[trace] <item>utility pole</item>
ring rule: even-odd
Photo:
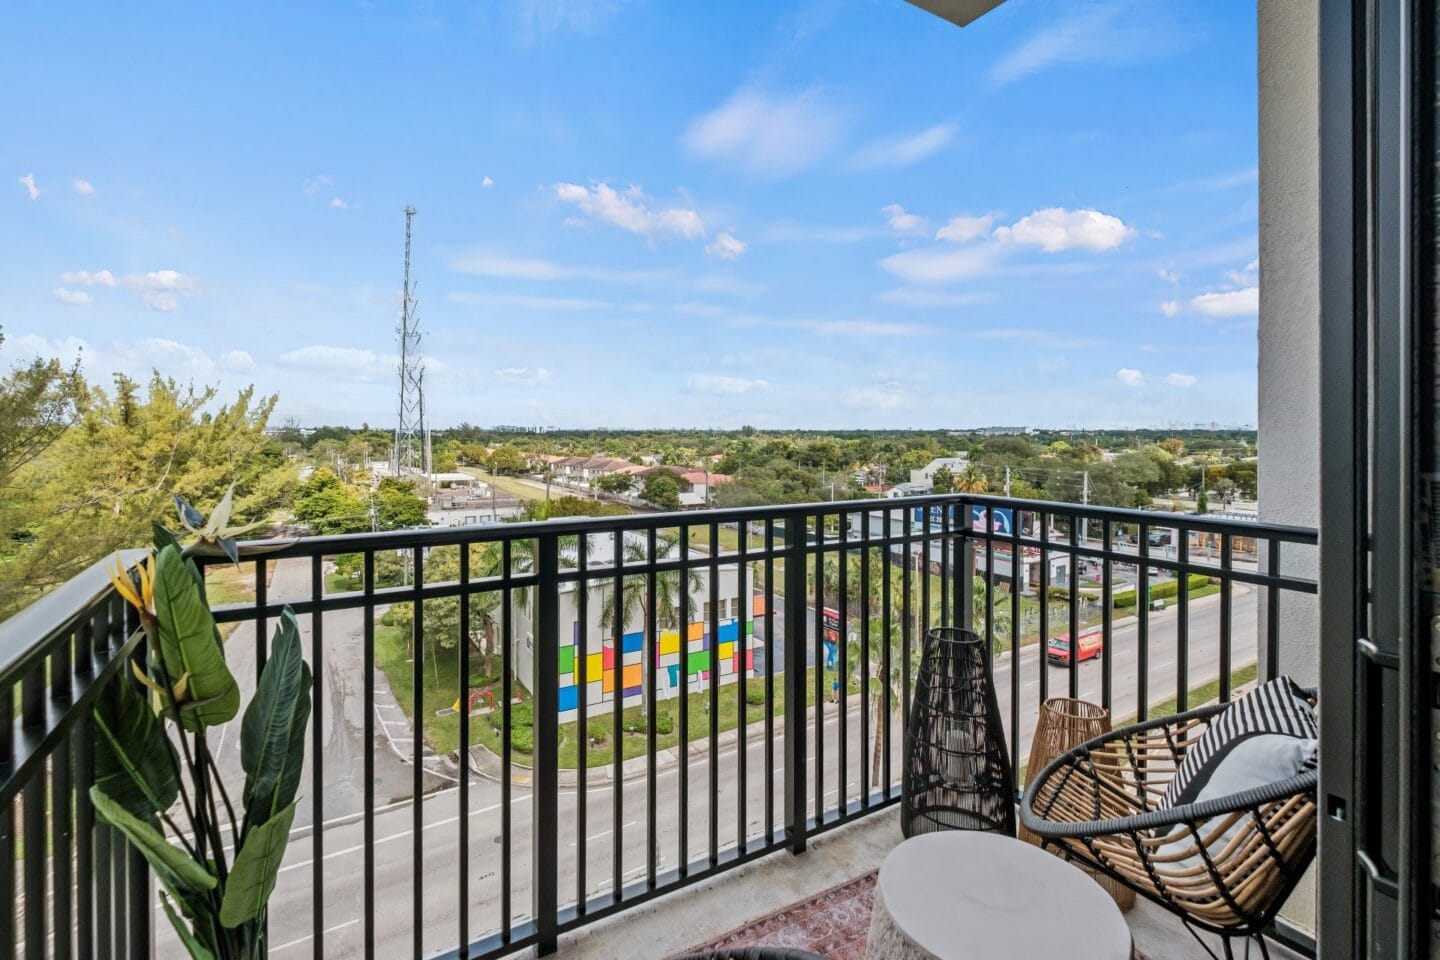
[[[423,469],[428,483],[430,468],[428,433],[426,428],[423,386],[424,369],[420,349],[421,336],[416,311],[417,304],[410,278],[412,225],[416,209],[408,205],[405,210],[405,235],[401,316],[396,330],[399,343],[399,391],[397,417],[392,455],[392,468],[395,476],[403,476],[407,470]],[[417,453],[421,463],[416,463]]]
[[[1004,494],[1008,499],[1011,495],[1011,469],[1008,465],[1005,467],[1004,482]]]
[[[1089,502],[1089,476],[1088,470],[1083,472],[1082,477],[1082,506],[1088,506]],[[1083,517],[1081,523],[1080,539],[1082,544],[1086,543],[1088,539],[1088,517]]]

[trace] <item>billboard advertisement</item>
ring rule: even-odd
[[[1014,532],[1014,509],[996,507],[991,514],[992,520],[991,526],[994,533],[1005,536],[1011,536]],[[971,528],[977,530],[985,530],[988,508],[980,505],[971,505]],[[928,508],[930,529],[932,533],[942,528],[942,506],[935,505]],[[914,528],[918,529],[924,528],[927,508],[917,507],[912,510]],[[955,527],[954,507],[951,507],[951,526]]]

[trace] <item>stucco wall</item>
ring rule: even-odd
[[[1264,521],[1319,527],[1319,181],[1318,26],[1317,5],[1307,0],[1258,0],[1260,193],[1259,444],[1259,512]],[[1307,685],[1318,682],[1318,612],[1314,598],[1284,598],[1280,605],[1279,668]],[[1296,926],[1314,930],[1314,886],[1309,878],[1295,891],[1283,914]],[[1282,549],[1282,571],[1311,579],[1317,575],[1317,556],[1313,548]],[[1263,596],[1258,612],[1263,626],[1266,609]]]

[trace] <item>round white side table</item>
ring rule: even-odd
[[[886,856],[879,873],[866,954],[868,960],[1130,960],[1133,948],[1129,929],[1116,905],[1103,888],[1083,872],[1035,846],[1002,835],[969,831],[946,831],[917,836],[901,843]]]

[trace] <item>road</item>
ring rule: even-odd
[[[454,947],[458,936],[459,791],[450,787],[423,798],[422,858],[417,870],[412,858],[414,805],[406,799],[379,810],[374,819],[376,951],[381,956],[408,954],[414,929],[412,900],[418,875],[423,895],[421,917],[426,955]],[[324,943],[327,957],[356,956],[362,941],[364,829],[361,821],[328,820],[324,835]],[[608,891],[617,845],[613,830],[616,789],[592,770],[587,790],[563,789],[559,802],[560,900],[573,902],[576,895],[579,797],[585,796],[586,892]],[[470,938],[492,933],[500,924],[501,783],[477,777],[471,781],[469,811]],[[271,950],[278,957],[299,957],[312,952],[312,841],[304,830],[291,842],[272,903]],[[1041,664],[1039,645],[1022,648],[1016,665],[1008,653],[996,659],[995,678],[1002,716],[1009,725],[1014,670],[1018,665],[1020,725],[1017,754],[1024,764],[1040,698],[1040,670],[1047,670],[1050,696],[1067,693],[1069,667]],[[842,716],[846,751],[844,790],[848,799],[858,798],[862,766],[869,764],[872,744],[862,743],[859,696],[850,696],[844,706],[824,706],[823,780],[827,810],[838,805]],[[345,808],[356,790],[359,759],[348,706],[338,722],[326,719],[325,814]],[[764,736],[748,739],[744,753],[748,777],[744,818],[747,837],[763,836],[766,781],[772,785],[778,829],[783,795],[783,758],[777,730],[773,774],[766,777]],[[625,882],[644,876],[646,865],[646,781],[644,777],[622,783],[620,864]],[[527,917],[530,901],[531,804],[527,785],[517,781],[512,788],[512,915],[517,922]],[[1189,684],[1195,686],[1218,676],[1219,596],[1193,601],[1190,611]],[[1148,701],[1154,704],[1174,696],[1177,672],[1175,609],[1150,615]],[[1135,711],[1138,662],[1137,622],[1131,618],[1116,625],[1110,648],[1115,717],[1123,718]],[[709,754],[693,743],[688,764],[687,820],[690,861],[707,856],[709,840]],[[677,864],[681,801],[679,765],[656,771],[659,869]],[[721,849],[734,842],[738,816],[738,751],[732,747],[718,752],[716,840]],[[1233,601],[1233,669],[1255,660],[1256,595],[1237,584]],[[1079,696],[1100,700],[1102,669],[1100,660],[1076,666]],[[327,667],[346,662],[330,650],[350,633],[327,617],[325,627]],[[898,775],[902,745],[897,715],[892,738],[889,770]],[[807,721],[812,773],[816,770],[815,709],[808,709]],[[156,914],[160,955],[175,942],[162,916]],[[347,671],[339,668],[325,695],[342,690]],[[386,747],[376,746],[377,773],[386,763]],[[407,788],[410,769],[395,761]],[[350,752],[331,758],[332,742]],[[814,813],[813,780],[806,799]],[[308,775],[301,792],[312,789]]]

